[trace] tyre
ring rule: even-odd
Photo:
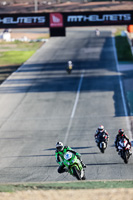
[[[127,164],[128,163],[129,153],[130,152],[126,151],[124,153],[124,162]]]
[[[83,178],[82,176],[82,180],[86,180],[86,179],[85,175]]]
[[[76,167],[75,165],[73,168],[72,166],[73,173],[73,177],[74,175],[77,179],[78,180],[82,180],[80,173],[80,172]]]
[[[86,180],[85,174],[84,172],[84,177],[83,175],[82,180]]]
[[[103,149],[100,149],[102,154],[103,152],[104,154],[105,149],[101,148]]]
[[[104,143],[100,143],[100,149],[101,153],[104,153],[105,152]]]

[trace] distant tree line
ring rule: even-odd
[[[129,1],[127,0],[2,0],[4,1],[0,1],[2,3],[0,4],[6,5],[6,3],[9,4],[14,4],[23,3],[32,4],[36,3],[40,4],[43,3],[43,4],[51,2],[52,3],[58,3],[73,2],[79,2],[83,3],[92,2],[104,2],[102,1],[109,2],[116,2]],[[132,1],[133,1],[133,0],[129,0]]]

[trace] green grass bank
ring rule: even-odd
[[[24,63],[27,60],[40,48],[43,43],[41,42],[26,42],[17,41],[13,42],[1,42],[0,45],[0,66],[16,65],[20,65]]]
[[[115,34],[115,42],[117,54],[118,61],[121,62],[133,62],[133,56],[131,50],[131,48],[129,44],[128,40],[126,36],[122,36],[121,33],[123,30],[124,29],[117,29],[116,33]]]
[[[18,191],[35,190],[49,190],[53,189],[55,190],[72,189],[96,189],[103,188],[101,189],[118,188],[133,188],[133,180],[128,180],[124,181],[84,181],[66,182],[60,182],[52,183],[54,182],[48,183],[33,183],[11,184],[0,184],[0,192],[14,192]]]

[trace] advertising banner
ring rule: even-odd
[[[58,28],[68,27],[81,26],[96,26],[117,25],[128,25],[133,24],[133,11],[128,10],[130,11],[120,11],[92,12],[74,12],[54,13],[35,13],[5,14],[0,14],[0,28],[37,28],[41,27]]]
[[[124,25],[133,24],[133,11],[107,11],[105,12],[78,12],[64,13],[64,26],[68,27],[79,26],[96,26],[113,25]]]
[[[45,13],[35,13],[37,14],[33,13],[34,14],[30,13],[31,14],[24,13],[26,14],[0,14],[0,28],[27,28],[44,27],[49,27],[49,14]]]

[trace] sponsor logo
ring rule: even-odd
[[[59,23],[60,21],[61,20],[57,17],[53,15],[52,18],[53,22],[55,23]]]
[[[18,17],[15,19],[12,17],[8,17],[0,18],[0,23],[3,24],[36,24],[45,23],[46,19],[45,21],[45,16],[30,16],[28,17]]]
[[[91,15],[85,16],[87,15],[78,15],[68,16],[67,18],[67,22],[88,22],[86,21],[93,22],[97,22],[112,21],[127,21],[131,20],[131,14],[105,14],[101,16],[97,15]]]
[[[58,13],[50,13],[50,27],[63,27],[63,18],[62,14]]]

